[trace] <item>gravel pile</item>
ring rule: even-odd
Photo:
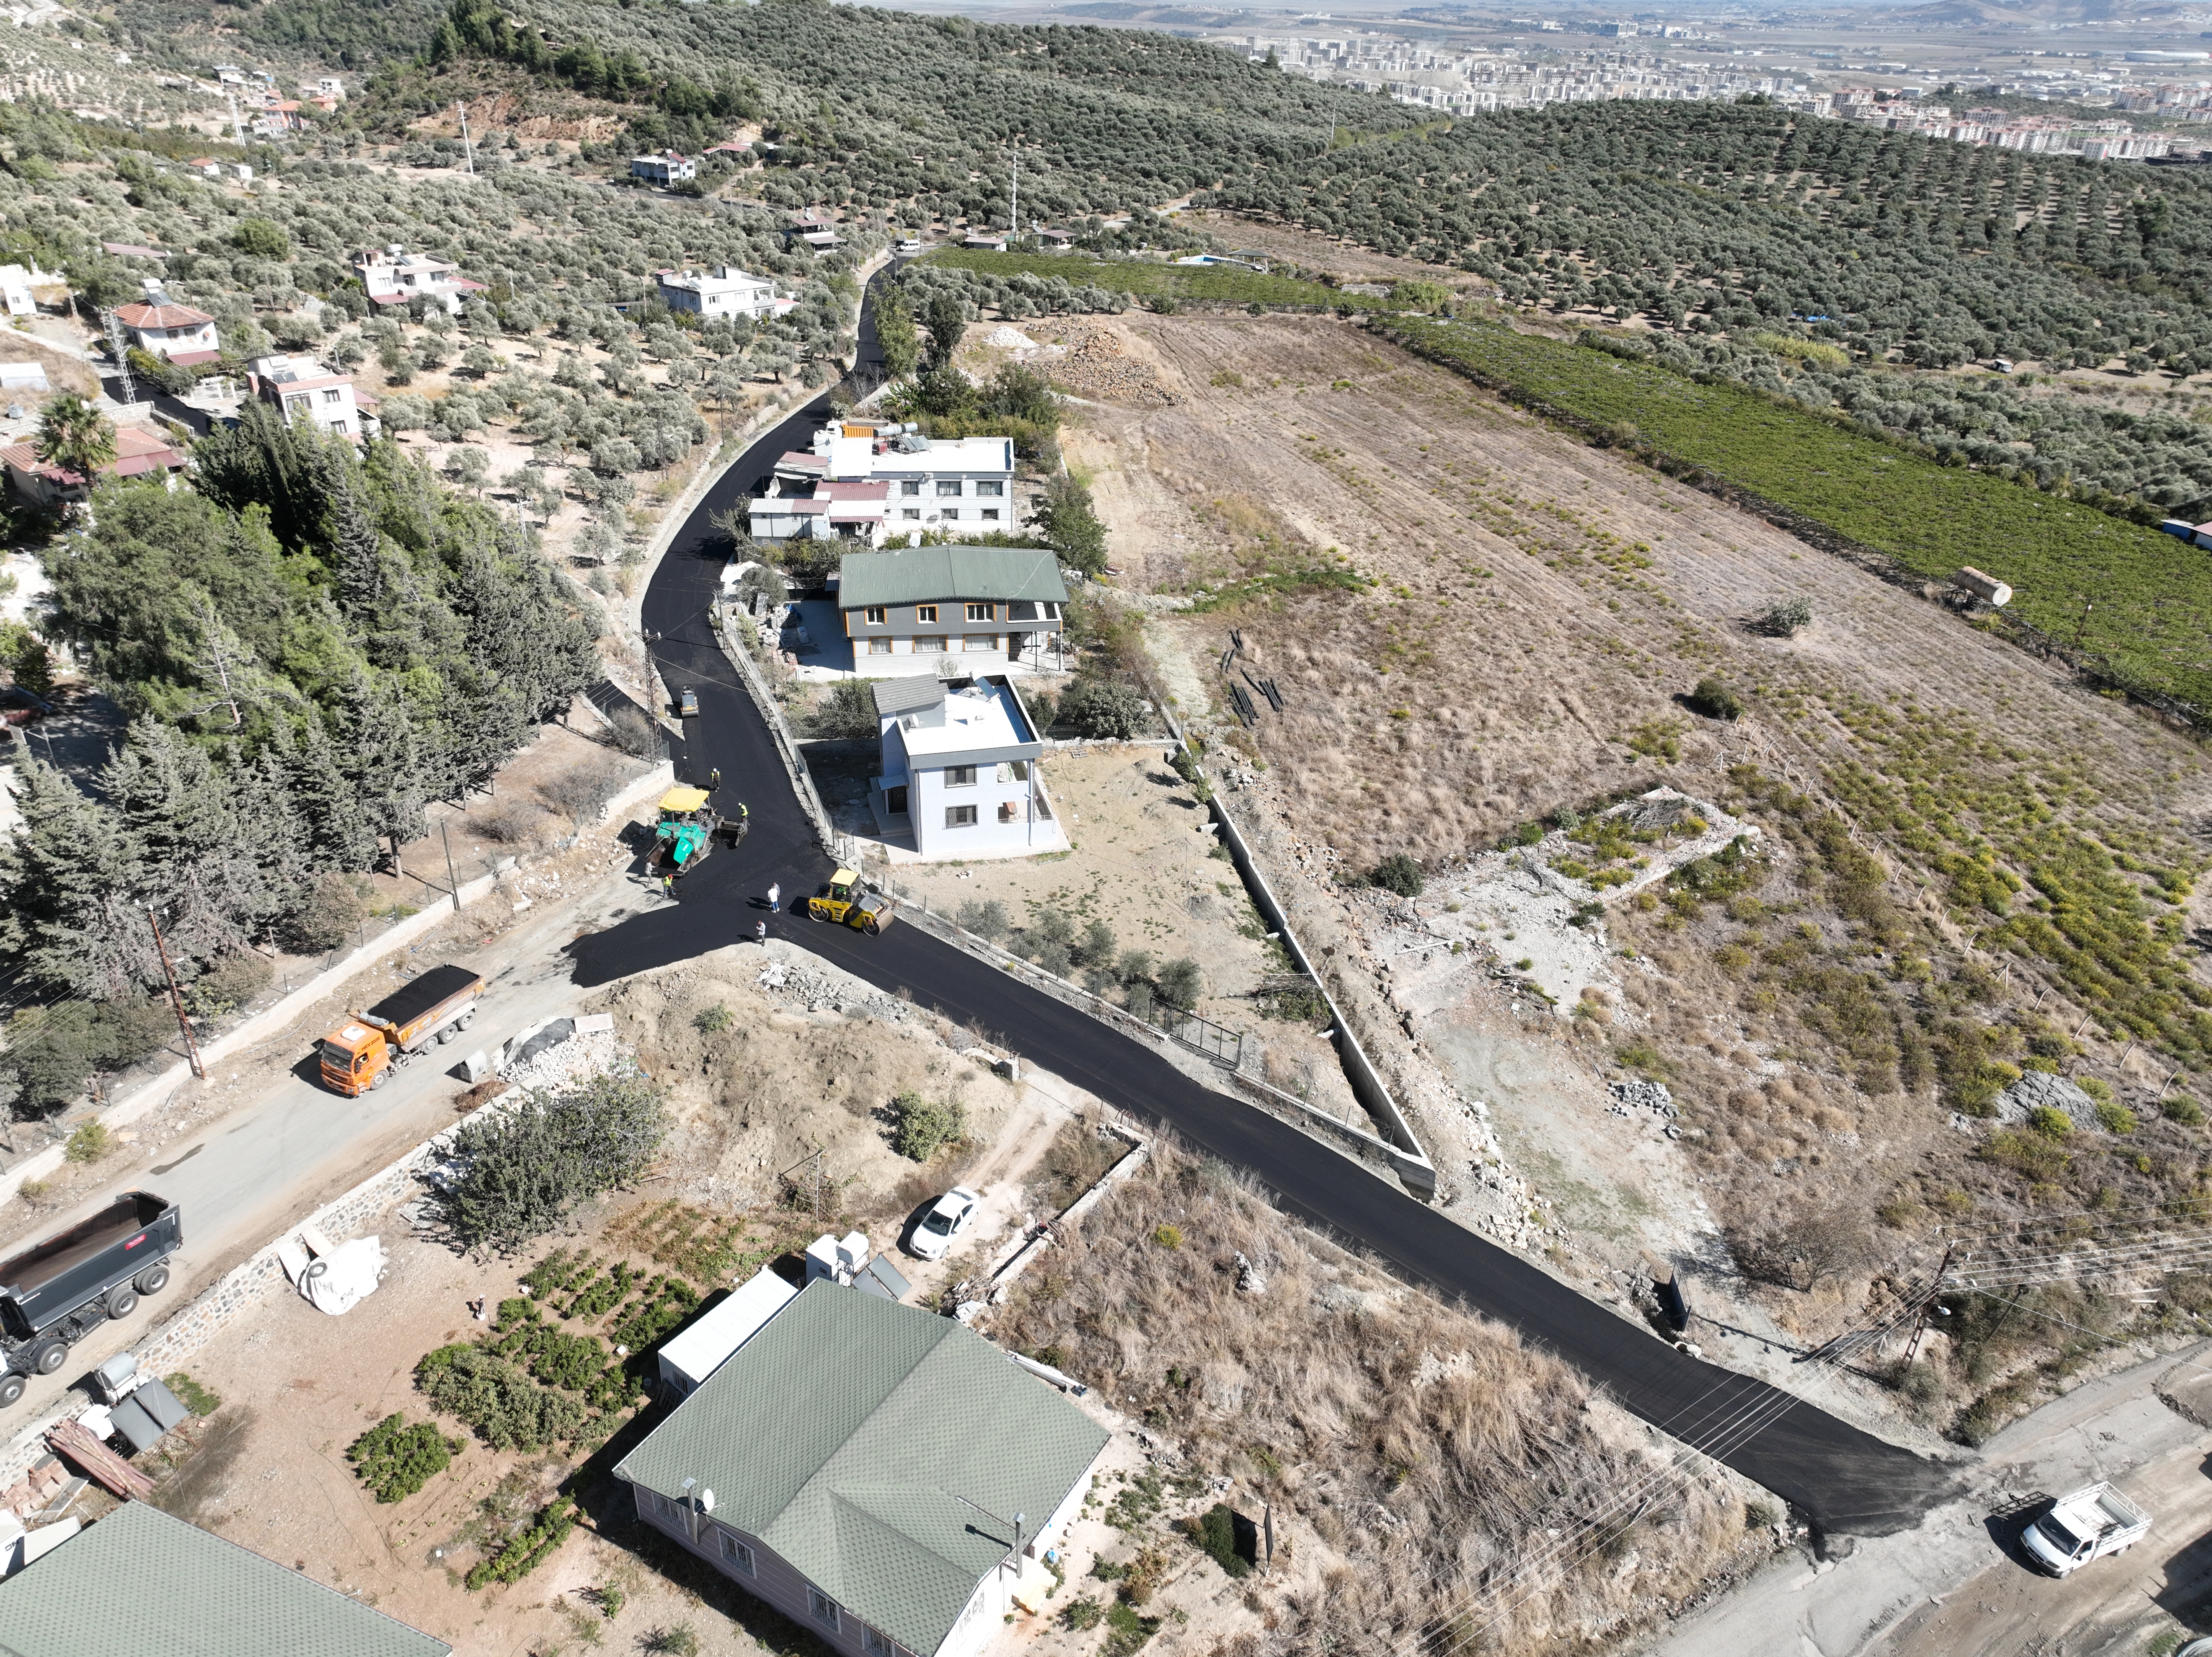
[[[1646,1111],[1671,1120],[1680,1114],[1668,1089],[1662,1083],[1639,1081],[1613,1081],[1607,1085],[1613,1099],[1607,1108],[1610,1114],[1626,1117]]]
[[[571,1036],[501,1071],[501,1077],[518,1089],[561,1089],[596,1076],[635,1066],[633,1055],[618,1043],[613,1032],[600,1032]]]
[[[1066,356],[1052,364],[1048,372],[1054,383],[1073,394],[1145,406],[1170,406],[1179,401],[1164,386],[1152,366],[1128,356],[1115,336],[1096,328],[1074,332]]]
[[[897,1022],[906,1017],[912,1009],[896,998],[878,992],[853,980],[794,963],[775,961],[763,968],[757,980],[763,988],[787,1004],[809,1012],[834,1011],[844,1017]]]

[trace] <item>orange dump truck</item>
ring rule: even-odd
[[[485,982],[480,974],[462,966],[444,965],[418,976],[363,1012],[356,1013],[318,1043],[323,1081],[335,1091],[351,1097],[385,1084],[395,1068],[432,1043],[446,1043],[471,1023]]]

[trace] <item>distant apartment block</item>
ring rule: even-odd
[[[645,183],[663,187],[697,178],[697,160],[671,151],[657,155],[633,157],[629,170],[632,178]]]

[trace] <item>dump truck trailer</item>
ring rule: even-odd
[[[325,1035],[318,1044],[323,1082],[335,1091],[351,1097],[385,1084],[394,1070],[429,1045],[447,1042],[472,1023],[485,981],[476,970],[456,965],[444,965],[426,972]]]
[[[29,1375],[52,1375],[64,1364],[70,1347],[102,1323],[130,1315],[142,1297],[161,1291],[171,1279],[167,1259],[182,1245],[180,1209],[154,1193],[136,1190],[118,1197],[103,1210],[0,1264],[0,1355],[4,1355],[5,1374],[0,1374],[0,1406],[11,1405],[21,1397]]]

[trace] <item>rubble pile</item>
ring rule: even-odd
[[[1673,1102],[1669,1089],[1661,1082],[1640,1081],[1613,1081],[1607,1084],[1612,1100],[1607,1108],[1609,1114],[1625,1118],[1649,1113],[1671,1120],[1679,1115],[1679,1109]]]
[[[600,1031],[571,1036],[548,1046],[501,1070],[501,1077],[517,1089],[562,1089],[596,1076],[635,1067],[634,1056],[619,1044],[612,1032]]]
[[[811,1013],[830,1011],[847,1017],[897,1022],[908,1017],[912,1007],[896,998],[872,991],[857,980],[787,961],[773,960],[763,968],[757,980],[761,986],[789,1005]]]
[[[1152,366],[1129,356],[1114,335],[1096,327],[1072,331],[1067,355],[1050,366],[1048,377],[1060,389],[1081,396],[1143,406],[1170,406],[1179,401],[1164,386]]]

